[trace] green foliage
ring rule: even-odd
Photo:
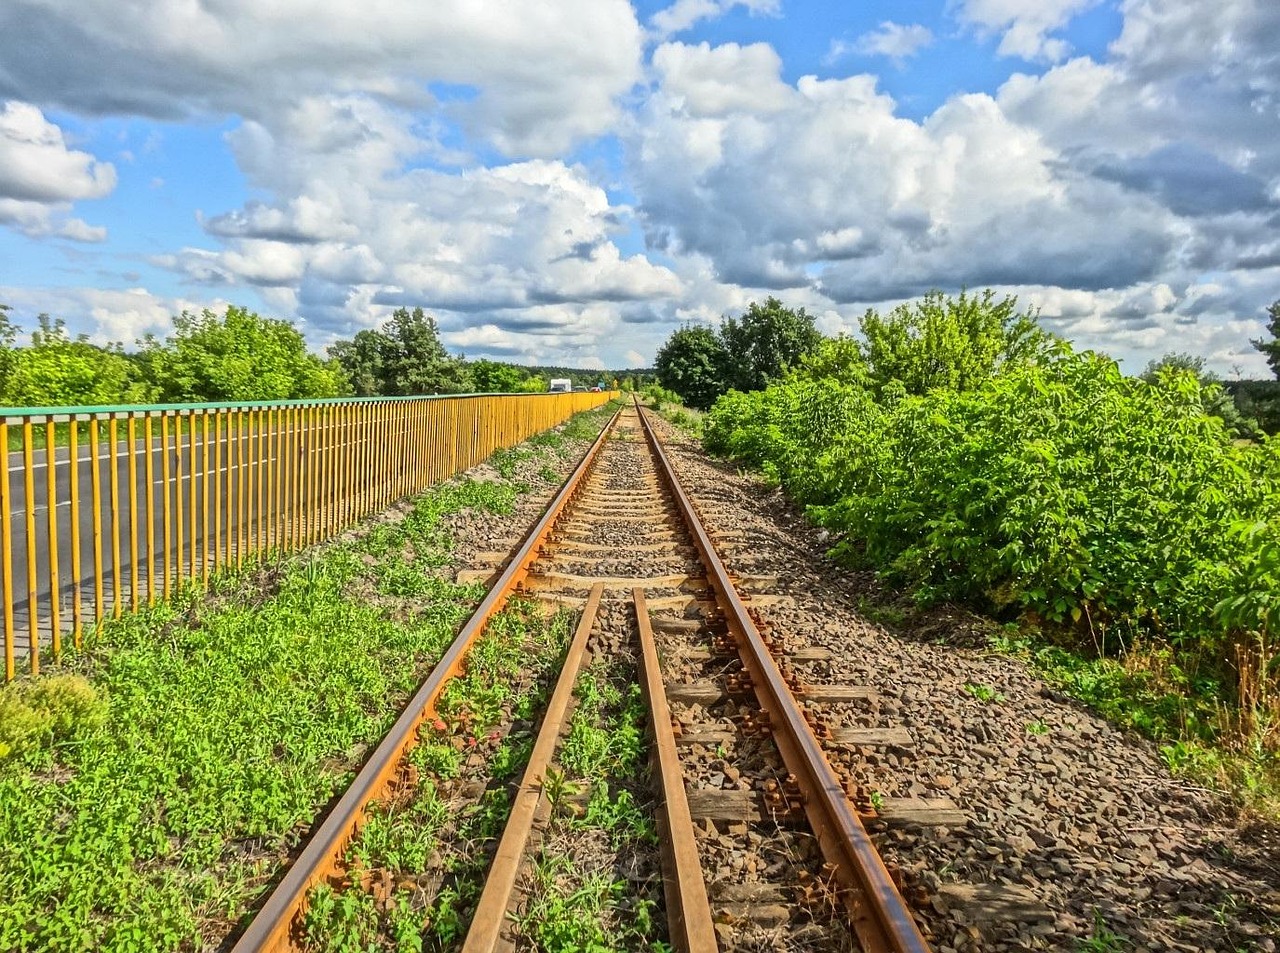
[[[223,579],[212,602],[195,596],[115,621],[90,635],[85,656],[67,663],[86,673],[21,680],[0,690],[0,732],[10,752],[0,763],[0,878],[6,889],[0,909],[0,949],[169,950],[204,946],[209,928],[248,906],[270,874],[275,857],[288,855],[318,810],[345,784],[362,751],[381,736],[476,600],[478,588],[433,579],[427,594],[387,607],[370,598],[380,570],[349,548],[334,547],[305,561],[260,570],[265,588]],[[462,480],[424,494],[398,527],[383,536],[381,553],[403,568],[407,547],[442,545],[440,517],[465,506],[510,507],[512,490]],[[425,803],[380,817],[365,847],[365,861],[410,869],[425,865],[436,809]],[[380,916],[360,896],[320,895],[307,924],[325,938],[320,949],[355,949]],[[404,910],[387,913],[399,949],[414,949]],[[555,630],[562,641],[567,622]]]
[[[468,368],[461,359],[449,356],[439,338],[439,331],[435,320],[418,307],[411,310],[400,308],[393,312],[391,319],[378,330],[362,330],[350,341],[341,341],[329,347],[329,354],[342,368],[358,395],[366,396],[382,395],[399,396],[467,392],[472,385]]]
[[[10,757],[19,757],[41,747],[48,747],[100,727],[106,712],[106,706],[90,683],[81,676],[66,673],[48,675],[32,680],[19,680],[0,687],[0,760]]]
[[[1165,375],[1187,373],[1196,377],[1201,387],[1202,404],[1206,413],[1219,417],[1235,436],[1247,438],[1257,436],[1259,432],[1258,422],[1244,416],[1232,395],[1224,388],[1216,374],[1205,370],[1205,359],[1188,353],[1170,352],[1158,360],[1150,361],[1141,375],[1142,379],[1153,384],[1158,383]]]
[[[996,702],[1002,702],[1006,699],[1004,695],[989,685],[982,684],[966,683],[964,687],[965,692],[984,704]]]
[[[198,315],[185,312],[175,319],[175,333],[162,345],[152,337],[144,341],[138,360],[158,389],[161,399],[167,402],[297,399],[340,396],[347,392],[347,383],[340,369],[310,354],[300,333],[287,321],[265,318],[242,307],[230,306],[222,317],[207,309]]]
[[[466,368],[470,377],[470,385],[473,391],[479,393],[537,393],[546,391],[546,380],[540,375],[530,375],[527,369],[515,365],[480,359],[466,363]]]
[[[997,610],[1030,612],[1051,621],[1091,628],[1136,625],[1178,639],[1222,646],[1226,630],[1214,610],[1227,599],[1255,601],[1229,604],[1246,615],[1274,611],[1270,564],[1260,543],[1242,534],[1235,524],[1280,518],[1280,454],[1272,443],[1237,445],[1220,419],[1205,413],[1201,384],[1190,374],[1163,374],[1155,384],[1125,377],[1112,361],[1095,355],[1063,353],[1041,364],[1017,364],[966,393],[938,389],[882,407],[858,389],[793,379],[753,395],[728,394],[707,417],[706,447],[759,466],[814,509],[814,518],[840,535],[843,556],[875,566],[929,598],[975,600]]]
[[[1254,348],[1263,353],[1275,376],[1280,380],[1280,300],[1276,300],[1267,308],[1268,322],[1266,327],[1271,339],[1262,338],[1251,341]]]
[[[760,392],[744,393],[732,391],[719,400],[703,422],[703,442],[709,451],[743,461],[762,470],[769,479],[783,484],[799,503],[835,503],[846,489],[848,473],[843,463],[854,445],[862,445],[867,466],[873,468],[880,453],[874,443],[864,443],[879,435],[885,414],[865,389],[832,381],[823,381],[797,376]]]
[[[1006,297],[998,301],[990,289],[975,297],[963,292],[955,298],[934,290],[917,302],[901,305],[885,316],[869,309],[861,322],[865,342],[864,353],[871,388],[881,397],[890,385],[912,395],[922,395],[937,387],[960,391],[975,388],[1006,366],[1041,360],[1051,348],[1054,339],[1037,325],[1034,313],[1016,313],[1016,298]]]
[[[842,334],[835,338],[824,338],[816,349],[802,356],[799,366],[794,370],[794,375],[804,380],[833,382],[848,386],[866,387],[870,384],[870,378],[865,356],[861,345],[851,337]]]
[[[1223,389],[1231,396],[1241,415],[1246,421],[1256,422],[1259,429],[1268,434],[1273,435],[1280,433],[1280,380],[1229,380],[1222,382]]]
[[[678,395],[682,402],[699,409],[707,409],[725,391],[724,370],[727,358],[721,340],[710,327],[687,325],[675,331],[658,351],[655,361],[658,379],[662,387]]]
[[[31,347],[13,349],[14,329],[6,320],[0,327],[0,367],[4,404],[21,407],[91,405],[145,402],[153,393],[133,363],[117,348],[104,349],[91,344],[83,337],[73,340],[67,334],[63,320],[52,321],[47,315],[39,315],[39,330],[33,331]]]
[[[763,304],[752,302],[740,318],[726,317],[717,331],[705,326],[687,325],[675,331],[658,352],[655,362],[659,384],[676,394],[685,405],[700,410],[707,410],[718,397],[731,388],[743,391],[758,390],[800,364],[806,356],[817,349],[823,339],[814,327],[814,318],[803,309],[795,310],[785,307],[777,298],[769,297]]]
[[[726,362],[725,387],[745,391],[762,389],[770,382],[783,376],[787,370],[798,366],[804,356],[818,348],[821,336],[814,326],[814,318],[802,308],[796,310],[785,307],[778,299],[769,296],[763,304],[752,302],[740,318],[727,317],[721,325],[720,336]]]

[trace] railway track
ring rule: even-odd
[[[497,577],[480,607],[244,932],[234,951],[311,950],[317,941],[301,924],[316,887],[355,880],[347,855],[378,802],[410,803],[418,772],[406,770],[406,753],[429,734],[448,684],[467,671],[467,657],[491,620],[509,599],[573,610],[578,620],[500,834],[480,850],[493,853],[482,883],[468,897],[467,929],[445,945],[472,953],[540,948],[552,897],[582,899],[602,885],[626,883],[635,896],[613,904],[617,948],[648,946],[647,919],[665,909],[666,938],[675,950],[695,952],[773,949],[924,951],[927,944],[859,818],[874,811],[826,749],[835,741],[822,707],[858,705],[857,687],[804,685],[782,651],[783,633],[772,634],[756,612],[776,579],[733,579],[725,568],[639,406],[618,413]],[[435,875],[404,882],[410,892],[439,888],[444,878]],[[357,871],[367,886],[377,872]],[[634,763],[642,749],[652,767]]]

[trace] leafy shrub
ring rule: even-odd
[[[1220,419],[1205,413],[1200,384],[1192,373],[1166,372],[1153,383],[1127,377],[1106,357],[1063,349],[1042,363],[1013,365],[965,393],[939,388],[917,397],[888,386],[878,404],[856,386],[792,378],[756,394],[727,394],[707,416],[706,448],[759,466],[843,539],[836,552],[879,569],[928,599],[963,599],[1089,629],[1125,624],[1220,651],[1228,634],[1216,608],[1234,611],[1241,627],[1275,610],[1274,567],[1256,540],[1237,526],[1280,516],[1280,455],[1270,443],[1237,445]]]
[[[709,451],[743,461],[762,470],[768,478],[785,485],[794,498],[803,503],[832,503],[839,498],[843,488],[842,473],[836,461],[847,454],[847,447],[880,427],[883,414],[866,391],[861,388],[836,382],[794,377],[763,391],[744,393],[733,390],[720,399],[704,420],[704,444]]]

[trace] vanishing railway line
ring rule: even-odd
[[[617,845],[581,858],[581,863],[629,864],[637,890],[655,892],[660,879],[671,947],[691,952],[770,949],[923,951],[925,940],[859,818],[875,812],[843,763],[849,744],[872,743],[839,714],[867,700],[855,686],[807,685],[798,673],[808,656],[787,649],[787,633],[772,632],[756,610],[777,580],[731,578],[639,407],[618,413],[494,581],[486,598],[341,799],[337,802],[236,944],[235,951],[308,949],[301,921],[316,886],[351,878],[344,855],[376,802],[413,796],[404,758],[430,728],[448,682],[466,672],[468,654],[496,613],[513,595],[581,611],[544,715],[460,948],[470,953],[535,948],[520,913],[536,903],[540,882],[531,872],[546,841],[582,826],[571,822],[583,794],[564,785],[571,725],[605,682],[639,683],[649,732],[652,781],[630,782],[658,829],[657,845],[622,847],[656,856],[621,858]]]

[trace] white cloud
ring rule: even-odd
[[[903,25],[890,21],[884,21],[877,30],[864,34],[851,43],[837,40],[833,42],[826,61],[831,62],[849,53],[856,53],[868,56],[885,56],[900,65],[933,42],[934,38],[932,31],[920,24]]]
[[[704,20],[720,18],[736,7],[745,8],[751,15],[776,15],[780,12],[781,0],[677,0],[674,4],[655,13],[650,20],[651,31],[657,39],[666,39],[673,35],[684,31]]]
[[[1070,53],[1070,45],[1064,40],[1049,35],[1068,24],[1075,16],[1097,5],[1102,0],[954,0],[952,5],[959,19],[986,34],[999,34],[1001,39],[998,51],[1000,55],[1020,57],[1027,60],[1056,62],[1065,58]]]
[[[778,78],[783,64],[775,49],[764,43],[742,46],[732,43],[712,47],[705,42],[696,46],[674,43],[662,44],[653,53],[653,64],[663,91],[676,107],[695,117],[716,117],[743,110],[758,113],[768,113],[784,107],[788,97],[788,87]]]
[[[34,327],[36,314],[47,313],[66,320],[68,332],[74,336],[83,333],[100,346],[117,341],[129,346],[149,333],[162,338],[173,331],[172,317],[185,310],[197,312],[206,306],[221,311],[227,305],[226,301],[216,297],[200,300],[156,295],[142,288],[122,290],[106,290],[90,288],[39,288],[11,286],[0,288],[0,300],[13,307],[12,318],[23,327]]]
[[[239,162],[259,189],[281,196],[277,203],[257,202],[205,221],[205,229],[225,246],[220,249],[189,248],[154,260],[200,283],[277,289],[271,301],[296,308],[320,333],[344,334],[375,323],[397,304],[422,305],[460,323],[489,321],[509,329],[529,324],[564,345],[572,339],[568,324],[552,322],[542,307],[567,316],[587,308],[677,297],[683,289],[675,274],[640,255],[623,256],[614,240],[632,214],[627,207],[614,205],[583,168],[558,161],[535,160],[458,172],[405,167],[406,161],[429,147],[411,132],[411,118],[364,98],[301,101],[294,112],[277,120],[280,135],[259,124],[247,124],[231,136]],[[342,150],[315,149],[315,142],[343,138]]]
[[[1259,116],[1256,91],[1268,82],[1204,58],[1186,73],[1162,78],[1137,43],[1105,65],[1078,58],[1037,77],[1014,76],[996,96],[957,95],[920,123],[902,117],[871,76],[784,83],[779,60],[759,48],[667,45],[654,57],[658,81],[628,146],[641,217],[651,244],[678,262],[701,261],[708,274],[677,265],[687,291],[675,313],[681,320],[712,320],[768,288],[839,325],[869,305],[889,307],[931,288],[996,286],[1041,304],[1055,329],[1126,360],[1133,370],[1170,349],[1203,349],[1218,372],[1266,373],[1248,339],[1261,334],[1260,305],[1275,299],[1280,260],[1274,225],[1280,218],[1280,112]],[[1227,17],[1236,27],[1211,44],[1269,76],[1278,75],[1264,51],[1280,12],[1268,19]],[[1170,111],[1175,101],[1189,101],[1207,113],[1188,126]],[[1211,296],[1197,289],[1205,272],[1228,276],[1223,290]],[[1199,81],[1221,85],[1202,105],[1189,89]],[[1254,31],[1247,46],[1240,37],[1243,22]]]
[[[720,280],[752,287],[795,289],[812,285],[816,267],[822,289],[837,301],[917,293],[935,285],[1005,283],[1018,274],[1042,274],[1062,283],[1098,288],[1146,279],[1162,268],[1171,251],[1167,215],[1154,201],[1131,198],[1117,183],[1060,173],[1060,158],[1034,130],[1011,121],[992,98],[984,95],[957,96],[921,124],[895,115],[894,100],[878,91],[873,76],[827,81],[805,76],[794,87],[781,82],[778,62],[753,48],[669,45],[655,58],[661,79],[630,152],[650,241],[676,253],[697,252],[713,261]],[[700,95],[704,76],[734,76],[732,87],[749,92],[739,97]],[[1096,230],[1103,219],[1109,223],[1105,235]],[[661,68],[674,60],[681,70]]]
[[[9,0],[0,11],[0,95],[58,105],[90,114],[133,114],[168,120],[196,115],[236,114],[261,121],[303,97],[339,93],[361,93],[390,102],[430,109],[435,102],[427,84],[449,84],[447,111],[474,134],[510,154],[553,155],[579,139],[607,130],[618,116],[616,101],[640,76],[643,34],[626,0],[539,0],[505,5],[500,12],[463,0],[415,4],[386,0],[354,5],[346,0],[226,0],[204,5],[177,0],[122,5],[111,0]]]
[[[57,236],[80,242],[100,242],[106,239],[106,228],[92,226],[67,214],[76,200],[103,198],[116,186],[115,168],[85,152],[69,149],[60,128],[47,120],[38,108],[27,103],[8,100],[0,114],[0,222],[33,237]]]
[[[27,103],[8,101],[0,115],[0,196],[20,201],[52,203],[104,197],[114,189],[116,182],[115,168],[109,163],[98,162],[91,154],[68,149],[60,128],[47,120],[38,108]]]

